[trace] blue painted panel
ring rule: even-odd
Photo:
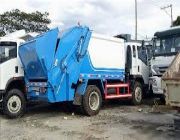
[[[47,88],[47,92],[45,93],[39,93],[41,92],[37,93],[31,89],[33,89],[33,87],[31,87],[30,86],[29,91],[27,95],[27,99],[32,100],[44,101],[53,103],[56,102],[52,89],[53,88]]]
[[[24,67],[25,72],[28,79],[47,79],[48,72],[47,71],[52,67],[52,63],[53,63],[56,45],[57,41],[58,33],[59,32],[57,28],[52,30],[51,30],[35,38],[31,41],[24,44],[20,46],[19,53],[20,58],[22,63]]]
[[[21,46],[20,47],[19,51],[19,55],[25,71],[25,75],[28,79],[32,79],[36,77],[40,78],[41,79],[45,79],[47,78],[47,74],[45,69],[43,68],[36,52],[35,45],[36,47],[36,41],[34,41],[36,40],[32,41],[28,43]]]
[[[71,88],[73,83],[76,84],[79,78],[80,72],[80,67],[82,63],[83,58],[86,53],[91,34],[92,33],[88,30],[90,29],[86,27],[77,26],[77,27],[72,28],[64,33],[60,39],[60,40],[55,56],[54,60],[57,64],[57,65],[53,67],[49,73],[48,78],[49,81],[53,88],[56,101],[72,101],[74,97],[74,91],[76,89]]]

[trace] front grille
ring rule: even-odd
[[[165,71],[166,71],[168,67],[166,67],[162,66],[164,67],[159,67],[159,74],[163,75]]]

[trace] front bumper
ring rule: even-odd
[[[149,79],[150,81],[149,82],[152,87],[153,93],[156,94],[163,94],[163,90],[161,86],[161,77],[155,76],[154,76]]]

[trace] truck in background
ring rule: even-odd
[[[86,114],[90,116],[95,115],[99,112],[102,102],[102,100],[122,98],[131,99],[134,104],[141,104],[143,93],[145,85],[148,85],[148,67],[146,51],[141,45],[140,43],[130,42],[126,42],[122,39],[95,34],[93,33],[86,27],[77,26],[60,33],[58,29],[51,30],[21,45],[19,49],[19,54],[25,74],[24,79],[26,91],[16,90],[16,86],[12,91],[7,93],[3,102],[3,109],[5,114],[12,118],[23,115],[26,108],[26,101],[41,100],[53,103],[67,101],[71,101],[76,105],[81,106]]]
[[[167,30],[162,31],[154,33],[153,46],[153,55],[151,58],[150,65],[151,63],[150,78],[150,85],[151,89],[155,96],[158,96],[164,103],[165,101],[165,97],[163,93],[163,90],[161,86],[161,78],[163,74],[167,69],[168,68],[178,52],[180,51],[180,28],[178,25],[177,27],[173,27]]]
[[[134,77],[140,77],[140,78],[142,81],[143,91],[144,95],[142,96],[149,96],[149,75],[150,71],[149,66],[150,66],[150,62],[149,62],[152,55],[152,50],[151,52],[152,46],[152,45],[151,41],[137,40],[135,40],[131,39],[131,35],[129,34],[121,34],[114,36],[118,38],[124,39],[125,43],[126,53],[127,53],[126,58],[126,74],[128,74]],[[132,56],[133,53],[133,58]],[[140,67],[140,71],[139,69]]]

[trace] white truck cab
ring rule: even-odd
[[[151,89],[155,96],[160,97],[161,101],[165,102],[165,96],[162,87],[161,83],[162,79],[162,76],[167,69],[168,68],[178,52],[180,51],[180,26],[176,26],[178,27],[173,27],[166,30],[161,31],[157,32],[154,34],[153,43],[153,55],[150,62],[151,64],[151,68],[150,66],[151,71],[150,72],[151,74],[149,80],[151,81],[149,81],[151,88]]]
[[[21,63],[19,59],[18,52],[18,48],[20,44],[24,42],[22,39],[14,39],[6,37],[2,37],[1,39],[0,37],[0,89],[1,93],[5,92],[8,87],[8,83],[9,84],[14,80],[17,78],[21,77],[25,74],[23,72]]]
[[[133,40],[131,39],[131,35],[127,34],[121,34],[116,36],[116,37],[125,39],[126,58],[126,73],[127,81],[134,81],[133,85],[136,86],[135,82],[136,83],[139,83],[142,91],[141,92],[142,92],[141,96],[145,96],[150,92],[147,92],[149,88],[149,76],[150,72],[149,65],[149,50],[147,46],[151,44],[147,44],[147,42],[140,40]],[[140,90],[138,91],[140,94]]]
[[[150,83],[152,87],[153,93],[157,95],[163,95],[163,90],[161,86],[161,78],[164,73],[169,66],[173,60],[175,56],[174,55],[172,56],[160,56],[156,57],[158,56],[152,58],[150,64],[151,62],[151,69],[152,77],[150,77]]]
[[[133,42],[127,42],[125,43],[127,51],[126,58],[126,73],[130,75],[128,76],[130,79],[130,80],[134,79],[134,81],[138,81],[141,85],[142,86],[143,94],[146,95],[145,91],[148,89],[149,76],[149,66],[147,52],[146,48],[142,45],[143,44],[135,41],[131,41]]]
[[[25,40],[20,38],[27,38],[28,36],[29,40],[31,36],[23,31],[22,32],[21,30],[6,36],[0,38],[0,108],[2,108],[4,113],[10,117],[15,117],[20,115],[22,115],[16,112],[22,112],[18,110],[25,110],[25,107],[23,104],[25,104],[26,97],[25,96],[25,90],[24,73],[24,69],[23,71],[22,66],[18,53],[19,47],[24,41]],[[24,106],[24,107],[23,109],[22,106]]]
[[[126,61],[127,59],[126,66],[129,70],[129,74],[135,77],[141,78],[143,80],[143,84],[144,84],[148,85],[149,79],[149,72],[148,59],[147,52],[146,48],[143,47],[141,43],[133,42],[127,42],[125,43],[127,51]]]
[[[23,77],[24,73],[23,72],[21,63],[19,59],[18,52],[18,47],[21,43],[25,42],[21,39],[14,39],[7,37],[1,37],[0,40],[0,99],[1,103],[3,100],[3,96],[10,87],[11,86],[14,86],[14,84],[12,85],[12,83]],[[18,83],[16,82],[16,86]],[[21,86],[20,84],[19,86]]]

